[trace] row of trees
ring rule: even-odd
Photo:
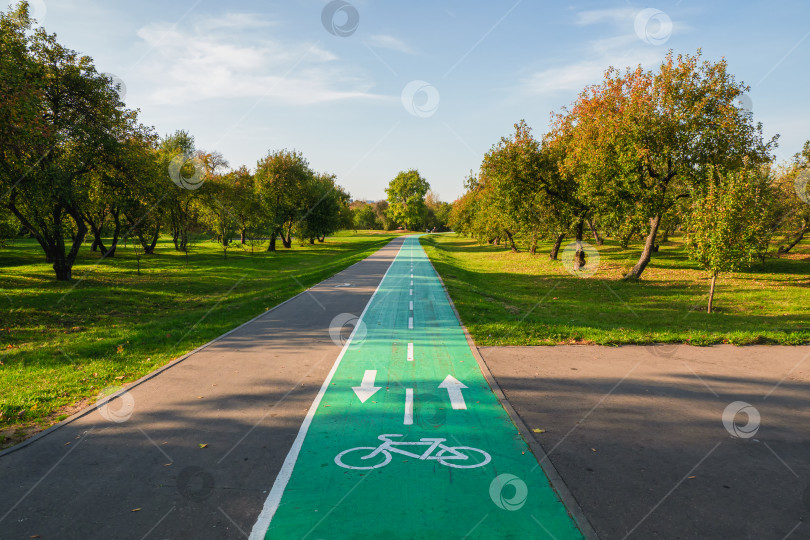
[[[534,254],[539,238],[554,240],[550,258],[556,259],[564,238],[575,238],[578,248],[574,261],[575,269],[584,266],[586,254],[581,242],[587,229],[599,245],[605,234],[619,239],[625,247],[633,240],[644,239],[642,252],[626,278],[640,278],[661,241],[678,228],[686,232],[691,254],[715,276],[763,256],[775,234],[784,234],[788,239],[779,249],[785,253],[799,242],[810,225],[810,207],[798,195],[793,182],[810,160],[810,143],[789,167],[774,167],[772,153],[777,139],[765,140],[750,111],[737,105],[748,88],[728,73],[726,62],[702,61],[700,51],[694,56],[669,54],[657,71],[608,69],[603,83],[586,88],[569,109],[553,116],[551,130],[538,140],[524,121],[516,124],[513,136],[502,138],[485,156],[478,173],[468,176],[465,194],[454,204],[450,220],[453,229],[487,242],[504,242],[515,252],[522,243]]]
[[[279,237],[284,247],[290,247],[293,237],[313,243],[340,228],[350,226],[349,195],[336,183],[333,175],[314,172],[300,153],[286,150],[270,152],[258,162],[254,174],[244,166],[231,171],[221,154],[195,148],[193,136],[182,130],[160,139],[151,128],[138,123],[137,112],[126,108],[112,79],[96,70],[91,59],[66,48],[42,28],[34,28],[25,2],[0,17],[0,235],[13,236],[22,230],[37,240],[60,281],[70,279],[74,262],[86,238],[92,238],[91,249],[113,258],[120,241],[130,238],[141,253],[152,253],[162,232],[170,234],[178,251],[188,251],[190,232],[205,230],[212,233],[226,251],[236,233],[243,244],[249,236],[269,238],[268,250],[274,250]]]

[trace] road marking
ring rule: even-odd
[[[413,329],[413,317],[409,317],[409,323],[408,327],[409,329]]]
[[[409,295],[412,296],[413,294],[413,289],[410,289],[409,291]]]
[[[404,418],[404,425],[413,425],[413,388],[406,388],[406,396]]]
[[[413,311],[414,307],[413,305],[413,301],[410,301],[409,303],[409,307],[410,311]]]
[[[411,273],[410,278],[413,279],[413,273]]]
[[[462,393],[462,389],[469,388],[451,375],[448,375],[438,387],[446,389],[450,398],[452,409],[457,410],[466,410],[467,408]]]
[[[264,539],[272,519],[277,510],[286,487],[290,479],[301,449],[314,416],[320,405],[321,401],[350,345],[355,334],[360,326],[364,316],[378,293],[383,282],[394,265],[395,257],[387,269],[380,282],[363,310],[355,326],[332,367],[308,411],[303,421],[296,437],[286,457],[270,491],[260,514],[251,532],[249,540],[259,540]],[[404,240],[397,257],[406,243]]]
[[[413,281],[411,281],[410,284],[410,286],[413,286]]]
[[[407,361],[412,362],[414,359],[414,348],[413,343],[409,343],[408,346],[407,357]]]
[[[376,377],[377,371],[375,370],[366,370],[362,380],[361,385],[357,387],[352,387],[355,393],[362,403],[369,399],[376,392],[382,388],[373,385]]]
[[[273,492],[280,497],[274,505],[267,503],[253,538],[344,537],[359,531],[372,531],[371,536],[423,537],[428,530],[431,537],[458,537],[458,523],[476,523],[483,514],[491,517],[475,526],[478,538],[534,538],[539,521],[550,537],[560,540],[583,540],[580,532],[498,399],[486,382],[449,300],[417,237],[408,238],[361,319],[367,335],[356,334],[335,372],[325,382],[325,393],[313,406],[314,415],[299,449],[295,451],[294,470],[280,488],[274,483]],[[402,278],[408,269],[406,254],[420,261],[420,321],[419,328],[400,326],[406,286]],[[375,392],[373,406],[360,403],[354,389],[363,378],[370,389],[385,382],[385,392]],[[420,343],[420,362],[401,360],[401,345]],[[513,475],[526,484],[520,498],[503,483],[503,474]],[[393,486],[397,493],[417,493],[404,504],[401,497],[391,496]],[[386,380],[372,382],[366,373],[375,370]]]

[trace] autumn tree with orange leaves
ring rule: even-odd
[[[726,61],[702,61],[700,51],[694,56],[668,54],[657,72],[645,71],[640,67],[623,73],[613,68],[608,70],[602,83],[585,89],[569,110],[557,116],[551,135],[568,141],[563,169],[576,178],[578,195],[594,207],[604,222],[616,224],[631,219],[643,219],[648,225],[642,254],[625,278],[639,278],[651,259],[662,218],[671,211],[679,199],[689,197],[693,190],[707,181],[709,166],[728,172],[740,170],[745,162],[752,166],[770,161],[776,138],[764,142],[760,123],[754,125],[751,112],[735,106],[735,100],[749,89],[728,73]]]

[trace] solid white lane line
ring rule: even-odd
[[[409,329],[413,329],[413,316],[409,317]]]
[[[404,419],[404,425],[413,425],[413,389],[407,387],[406,392],[406,397]]]
[[[413,343],[408,343],[407,361],[412,362],[414,359],[414,347]]]
[[[349,347],[355,334],[369,307],[379,291],[382,284],[387,276],[405,244],[405,241],[386,271],[372,296],[369,300],[359,318],[357,323],[332,367],[307,413],[303,421],[296,437],[285,459],[249,537],[250,540],[264,540],[271,521],[278,508],[285,489],[289,481],[302,446],[315,413],[319,407],[322,399],[342,359]]]

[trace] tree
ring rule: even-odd
[[[355,201],[351,204],[352,214],[352,220],[354,229],[369,230],[378,229],[382,229],[382,224],[378,221],[374,206],[364,201]]]
[[[425,202],[427,210],[426,224],[426,228],[431,230],[435,229],[441,232],[448,230],[449,218],[452,206],[448,203],[439,200],[439,195],[432,191],[428,191],[426,195]]]
[[[752,166],[770,161],[770,152],[776,139],[764,143],[761,125],[754,125],[751,113],[736,106],[736,99],[749,89],[728,73],[725,59],[718,62],[701,61],[701,51],[696,56],[668,54],[656,73],[644,71],[640,66],[623,74],[611,67],[600,85],[587,88],[579,97],[568,114],[559,116],[558,125],[563,125],[572,139],[564,167],[576,175],[580,197],[598,210],[603,221],[615,224],[640,217],[647,227],[644,247],[638,261],[626,277],[639,279],[650,260],[663,216],[673,208],[678,199],[688,197],[709,177],[706,170],[716,166],[727,172],[741,169],[746,162]]]
[[[291,247],[292,228],[298,220],[301,207],[299,203],[300,197],[313,174],[307,161],[300,152],[284,150],[269,153],[258,162],[255,176],[256,188],[260,198],[263,217],[270,236],[268,251],[274,251],[277,237],[281,237],[283,246],[287,248]]]
[[[97,72],[91,59],[66,48],[56,41],[56,36],[47,34],[43,28],[32,30],[25,3],[16,10],[0,16],[4,57],[6,47],[21,62],[15,69],[3,63],[4,84],[12,94],[33,90],[36,101],[12,99],[14,108],[22,111],[25,116],[32,112],[43,120],[28,125],[12,122],[11,140],[3,144],[3,153],[12,159],[5,163],[2,184],[9,189],[5,205],[42,247],[48,261],[52,262],[57,280],[69,280],[76,257],[88,230],[81,207],[83,178],[108,162],[118,149],[120,136],[132,115],[125,114],[114,86],[109,78]],[[11,77],[5,80],[6,71]]]
[[[335,184],[335,175],[323,174],[314,174],[309,179],[303,193],[301,193],[299,203],[301,207],[302,215],[296,225],[296,234],[302,242],[307,239],[311,245],[317,239],[322,243],[326,236],[340,229],[345,223],[343,209],[348,207],[349,195],[339,186]]]
[[[802,241],[810,230],[810,141],[806,141],[802,152],[795,155],[792,163],[777,175],[776,188],[779,195],[779,209],[774,228],[782,229],[785,233],[784,243],[779,246],[778,253],[783,254],[789,253],[797,244]]]
[[[390,182],[386,192],[388,196],[388,214],[395,221],[410,230],[418,230],[423,227],[427,212],[427,208],[425,204],[425,197],[430,187],[429,183],[414,169],[401,172]]]
[[[691,208],[686,220],[686,242],[690,256],[710,273],[711,279],[707,312],[712,313],[716,279],[720,273],[729,272],[748,265],[755,261],[761,251],[767,248],[769,236],[767,217],[771,195],[766,176],[756,169],[749,168],[729,173],[723,173],[711,167],[707,172],[707,182],[693,194]]]

